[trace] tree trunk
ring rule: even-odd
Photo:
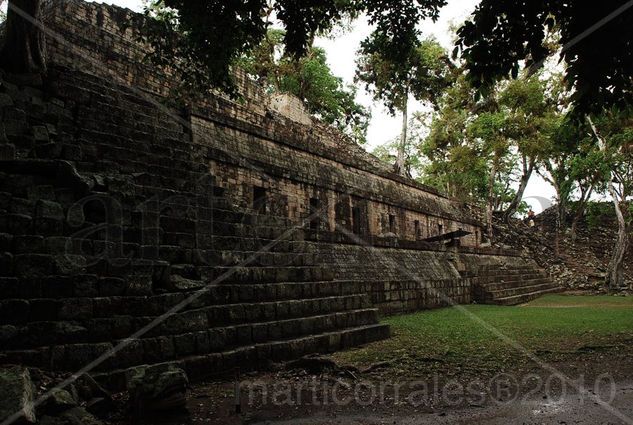
[[[497,162],[496,158],[494,158],[489,177],[489,184],[487,204],[486,211],[487,229],[488,237],[490,243],[492,246],[494,233],[493,226],[493,218],[494,186],[495,177],[497,172]]]
[[[13,73],[44,73],[46,69],[46,60],[44,35],[38,25],[41,21],[41,0],[9,0],[9,4],[6,23],[5,42],[0,53],[0,66],[7,71]]]
[[[571,229],[571,233],[572,243],[575,243],[577,231],[577,227],[580,220],[584,215],[585,210],[588,202],[593,192],[593,186],[591,186],[587,189],[581,188],[581,196],[579,200],[577,209],[573,219]]]
[[[403,117],[401,140],[398,148],[397,157],[395,168],[395,172],[405,177],[407,173],[406,169],[405,158],[407,142],[408,124],[408,90],[407,88],[404,102],[402,111]]]
[[[614,205],[618,224],[618,233],[616,242],[608,268],[607,272],[606,281],[610,289],[617,289],[624,284],[624,277],[623,262],[626,252],[628,244],[627,226],[625,217],[621,207],[619,197],[613,182],[613,176],[610,171],[607,176],[607,186]],[[607,151],[606,141],[600,136],[591,118],[587,115],[587,119],[595,136],[598,140],[601,150],[605,152]]]
[[[609,184],[609,191],[614,200],[614,204],[618,223],[618,234],[616,243],[610,263],[608,267],[606,279],[610,289],[617,289],[624,285],[624,268],[623,270],[624,259],[628,245],[627,225],[615,188],[611,181]]]
[[[508,222],[517,210],[523,198],[524,193],[528,184],[532,174],[535,166],[535,160],[530,160],[529,166],[524,159],[523,164],[523,174],[520,181],[520,185],[518,189],[514,198],[504,213],[504,221]]]

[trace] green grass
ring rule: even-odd
[[[577,356],[581,353],[594,350],[611,349],[628,341],[627,346],[633,342],[633,298],[606,296],[580,296],[548,295],[523,306],[507,307],[480,305],[472,305],[433,310],[387,318],[384,322],[391,325],[394,337],[365,347],[336,354],[337,360],[362,368],[376,362],[391,361],[391,372],[400,375],[418,375],[441,369],[456,369],[477,372],[515,366],[530,363],[525,354],[505,342],[499,335],[504,335],[529,351],[547,357],[551,361],[566,355]]]

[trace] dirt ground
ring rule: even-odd
[[[242,376],[240,386],[240,410],[236,409],[236,384],[231,381],[211,382],[194,386],[189,397],[188,410],[158,417],[144,418],[143,423],[162,425],[226,424],[231,425],[252,424],[289,425],[460,424],[633,424],[633,352],[618,350],[589,353],[576,360],[549,364],[547,371],[536,365],[520,370],[501,371],[497,374],[483,373],[479,376],[427,376],[413,377],[408,382],[388,382],[389,371],[379,369],[364,373],[343,368],[339,370],[326,370],[312,375],[304,370],[286,370]]]

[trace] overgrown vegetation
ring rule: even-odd
[[[305,56],[298,59],[292,58],[285,54],[284,38],[286,33],[282,30],[271,29],[259,45],[239,58],[236,64],[259,81],[269,92],[290,93],[303,101],[308,111],[325,122],[333,125],[360,144],[366,143],[367,130],[371,116],[369,110],[356,102],[356,88],[352,86],[345,86],[341,78],[335,76],[328,65],[325,50],[311,45]]]

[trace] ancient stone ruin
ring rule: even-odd
[[[334,351],[389,337],[389,327],[378,322],[379,315],[474,302],[515,304],[558,289],[529,257],[520,252],[482,246],[483,227],[479,211],[390,172],[389,168],[329,127],[306,115],[298,101],[284,97],[270,97],[246,76],[239,76],[242,100],[209,94],[201,101],[179,103],[169,95],[174,83],[167,72],[155,69],[144,61],[145,51],[135,35],[133,23],[141,18],[127,10],[78,0],[58,0],[46,6],[46,18],[50,72],[44,79],[4,75],[0,86],[0,361],[56,371],[75,371],[95,361],[90,374],[111,388],[124,387],[127,370],[138,365],[168,363],[184,369],[192,380],[240,367],[244,369],[313,353]]]

